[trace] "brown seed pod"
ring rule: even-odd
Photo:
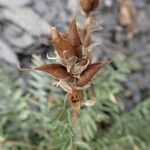
[[[53,27],[51,28],[52,36],[52,40],[51,42],[55,48],[61,58],[67,59],[73,56],[76,56],[76,52],[74,48],[73,48],[70,43],[67,39],[66,40],[64,35],[59,33],[55,27]],[[63,37],[60,36],[62,35]]]
[[[68,94],[68,97],[67,98],[73,109],[73,124],[75,128],[77,127],[78,119],[78,114],[80,110],[80,106],[83,101],[84,96],[82,91],[80,90],[73,89],[72,93]]]
[[[96,63],[88,65],[88,66],[83,72],[80,77],[77,81],[77,86],[82,87],[88,84],[90,81],[100,69],[102,69],[105,65],[110,63],[112,61],[107,61],[109,62],[104,62]]]
[[[81,73],[85,70],[89,63],[89,62],[88,58],[81,58],[83,59],[79,59],[77,63],[75,63],[71,69],[71,74],[75,77],[79,77]]]
[[[81,0],[80,4],[81,4],[82,9],[86,14],[90,14],[89,13],[97,8],[99,4],[99,0]]]
[[[80,108],[80,106],[83,100],[84,96],[82,91],[80,90],[73,89],[72,93],[69,93],[67,98],[72,107],[76,109]]]
[[[82,43],[81,42],[78,32],[77,26],[76,23],[76,19],[74,18],[71,23],[70,26],[70,30],[68,35],[68,39],[71,44],[74,48],[76,48],[80,47]]]
[[[33,70],[37,70],[46,72],[50,74],[52,76],[57,79],[64,79],[70,76],[69,73],[68,74],[66,69],[63,65],[57,64],[48,64],[46,65],[45,65],[38,67],[33,68]]]
[[[70,30],[68,36],[68,40],[73,48],[75,49],[78,57],[81,57],[82,55],[82,50],[81,45],[82,45],[78,31],[76,23],[76,19],[74,18],[71,23],[70,26]]]
[[[132,38],[134,34],[138,33],[137,32],[137,28],[135,22],[135,18],[137,14],[136,9],[131,1],[127,0],[118,0],[119,2],[119,6],[120,10],[119,15],[119,21],[122,26],[127,28],[127,33],[130,39],[131,38]]]

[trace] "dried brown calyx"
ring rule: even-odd
[[[119,4],[120,11],[119,12],[119,21],[122,27],[126,30],[127,34],[127,36],[130,40],[137,32],[137,29],[135,21],[135,16],[136,18],[137,13],[136,9],[131,1],[132,0],[118,0]]]
[[[87,16],[90,12],[94,11],[97,7],[98,7],[99,3],[100,0],[81,0],[80,2],[82,9]]]
[[[59,63],[53,64],[47,64],[37,67],[24,69],[20,68],[22,70],[35,70],[47,72],[50,75],[57,80],[57,82],[53,84],[59,86],[63,89],[63,90],[67,92],[68,96],[67,97],[70,104],[72,106],[74,119],[73,118],[74,126],[77,126],[77,119],[78,113],[80,110],[81,103],[87,106],[93,106],[95,103],[95,98],[93,97],[89,100],[84,101],[84,95],[82,91],[82,89],[86,87],[88,85],[90,85],[90,82],[95,75],[107,64],[111,63],[111,61],[104,62],[92,63],[92,49],[94,48],[94,44],[92,44],[91,39],[91,34],[94,30],[98,28],[96,23],[94,21],[92,16],[90,17],[86,17],[85,27],[82,29],[78,27],[76,22],[76,18],[73,19],[70,24],[70,28],[68,33],[60,33],[57,29],[56,27],[52,27],[51,30],[52,37],[51,44],[54,46],[56,55],[56,59],[59,60]],[[88,13],[94,10],[98,5],[99,1],[95,0],[96,1],[89,0],[91,1],[86,1],[82,0],[81,2],[81,6],[83,7],[85,12]]]

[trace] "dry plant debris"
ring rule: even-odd
[[[98,7],[99,1],[100,0],[81,0],[80,4],[85,16],[85,24],[83,29],[82,27],[82,29],[78,27],[76,22],[76,18],[73,18],[72,22],[70,24],[70,29],[68,33],[60,33],[55,26],[51,28],[52,40],[49,42],[54,46],[57,59],[57,63],[55,64],[47,64],[42,66],[29,69],[27,69],[19,68],[22,70],[37,70],[46,72],[58,81],[58,82],[53,84],[62,87],[64,91],[66,91],[68,94],[67,98],[73,110],[73,121],[74,127],[77,127],[77,119],[78,113],[80,110],[81,103],[82,104],[89,106],[93,106],[95,103],[95,99],[94,97],[91,99],[84,102],[84,95],[82,89],[89,85],[92,78],[106,65],[112,62],[110,61],[92,63],[92,51],[94,46],[95,45],[91,43],[91,36],[92,32],[98,29],[99,27],[96,21],[93,16],[95,14],[90,14]],[[80,30],[80,35],[79,33]]]
[[[137,32],[137,29],[135,21],[135,18],[137,14],[136,8],[135,7],[131,1],[132,0],[118,0],[119,4],[119,21],[122,27],[126,30],[127,36],[130,40]]]

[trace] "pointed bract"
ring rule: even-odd
[[[82,87],[88,84],[91,80],[96,74],[97,73],[99,73],[97,72],[105,66],[105,65],[110,63],[110,61],[106,62],[104,62],[96,63],[88,65],[88,66],[83,72],[80,77],[77,81],[77,86]]]
[[[67,71],[65,67],[59,64],[46,64],[48,65],[44,65],[39,67],[32,68],[35,70],[43,71],[48,73],[52,76],[57,79],[64,79],[68,77],[69,77],[69,73],[67,73]]]
[[[70,30],[68,36],[68,41],[70,42],[71,46],[73,46],[75,48],[78,55],[80,58],[82,55],[82,51],[81,46],[82,44],[79,36],[77,27],[76,23],[76,19],[74,18],[71,23],[70,26]]]
[[[61,39],[61,37],[59,33],[60,32],[58,32],[56,27],[51,27],[51,28],[52,41],[54,41],[59,43]]]
[[[52,40],[51,42],[55,48],[61,58],[67,59],[73,56],[76,56],[76,52],[75,50],[71,45],[67,39],[66,40],[64,35],[61,35],[64,37],[61,37],[61,36],[55,27],[53,27],[51,28],[52,32]]]

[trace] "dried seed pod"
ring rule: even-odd
[[[82,45],[80,44],[82,44],[79,36],[77,27],[76,23],[76,19],[74,18],[71,23],[70,26],[70,30],[68,35],[68,39],[73,47],[78,47]]]
[[[84,96],[82,91],[81,90],[73,89],[72,93],[69,93],[67,97],[67,98],[73,109],[73,123],[74,127],[77,127],[78,118],[78,114],[80,109],[80,106],[83,100]]]
[[[82,9],[88,16],[89,13],[97,8],[99,4],[99,0],[81,0],[80,4],[81,4]]]
[[[89,64],[89,60],[87,58],[84,58],[80,59],[76,64],[75,63],[71,69],[71,74],[75,77],[80,77],[80,74],[86,69]]]
[[[62,61],[66,67],[68,73],[70,73],[70,71],[73,65],[77,62],[78,58],[79,57],[74,56],[67,59],[63,60]]]
[[[76,83],[78,87],[82,87],[88,84],[90,81],[100,69],[102,69],[105,65],[110,63],[112,61],[107,61],[109,62],[104,62],[96,63],[88,65],[88,66],[83,72],[80,76],[80,77],[77,81],[77,83]]]
[[[71,74],[67,73],[67,69],[62,65],[58,64],[49,64],[45,65],[38,67],[33,68],[33,70],[37,70],[46,72],[50,74],[52,76],[57,79],[64,79],[70,76],[70,75]]]
[[[83,100],[84,96],[82,91],[81,90],[73,89],[72,93],[69,93],[67,98],[72,107],[76,109],[80,108],[80,106]]]
[[[67,41],[68,39],[66,38],[69,36],[65,33],[60,33],[60,35],[62,38],[63,39]]]
[[[60,57],[61,58],[67,59],[73,56],[76,56],[76,52],[75,50],[71,45],[68,40],[66,40],[64,35],[63,34],[60,35],[56,28],[54,27],[51,28],[52,34],[52,40],[51,42],[54,46]],[[61,35],[63,36],[62,38]]]
[[[72,88],[71,87],[66,80],[62,79],[64,80],[60,80],[57,82],[53,83],[53,85],[56,85],[58,87],[59,86],[65,91],[68,93],[72,93]]]
[[[127,31],[127,34],[129,38],[132,38],[134,34],[138,33],[137,32],[137,28],[135,22],[135,17],[137,14],[136,10],[134,6],[131,1],[127,0],[119,0],[120,13],[119,14],[119,20],[120,24],[124,27],[126,27]]]

